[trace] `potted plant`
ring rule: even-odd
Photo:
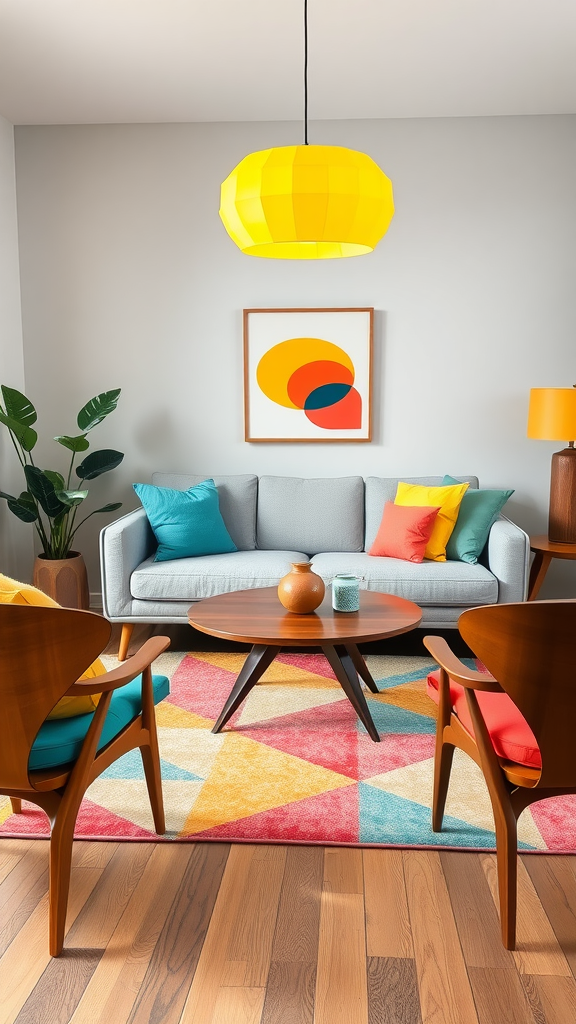
[[[79,465],[75,467],[76,457],[90,448],[87,433],[104,420],[116,407],[121,389],[112,390],[98,395],[83,406],[77,417],[78,435],[59,435],[53,439],[71,453],[70,461],[65,475],[51,469],[40,469],[35,463],[32,453],[39,437],[33,426],[37,419],[37,413],[32,403],[17,390],[1,385],[3,403],[0,407],[0,422],[7,427],[24,473],[26,487],[17,497],[0,491],[0,497],[6,499],[9,509],[23,522],[34,523],[43,549],[34,566],[34,584],[60,603],[70,607],[86,608],[90,605],[85,564],[81,554],[72,549],[74,537],[80,527],[94,514],[114,511],[121,507],[121,502],[110,503],[90,513],[77,523],[78,508],[89,495],[85,483],[117,467],[123,459],[123,453],[109,449],[96,450],[83,457]]]

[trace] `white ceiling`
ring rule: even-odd
[[[302,116],[303,0],[113,0],[0,0],[0,113],[15,123],[99,123],[298,119]],[[310,119],[493,115],[576,112],[576,0],[309,0],[310,66]]]

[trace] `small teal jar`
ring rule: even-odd
[[[355,612],[359,611],[360,603],[359,592],[359,578],[351,574],[338,574],[333,578],[332,585],[332,606],[335,611],[344,612]]]

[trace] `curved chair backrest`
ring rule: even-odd
[[[460,615],[459,630],[465,641],[509,695],[529,724],[537,740],[542,756],[542,773],[538,787],[576,787],[576,600],[493,605],[469,610]]]
[[[109,639],[112,628],[107,620],[91,612],[47,607],[0,605],[0,707],[1,711],[0,766],[0,792],[7,790],[32,790],[28,776],[28,760],[31,746],[44,720],[66,691],[103,650]]]

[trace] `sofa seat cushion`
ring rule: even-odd
[[[183,559],[162,563],[155,562],[153,556],[147,559],[132,573],[130,584],[132,598],[151,601],[194,601],[233,591],[277,585],[280,579],[290,571],[291,563],[297,561],[307,561],[307,555],[298,551],[267,551],[253,550]]]
[[[362,579],[361,588],[369,590],[393,594],[414,602],[421,606],[432,605],[446,606],[451,605],[467,607],[471,606],[496,603],[498,599],[498,580],[485,566],[459,562],[438,562],[428,561],[418,564],[393,558],[372,556],[364,552],[356,553],[325,552],[312,556],[313,568],[328,584],[337,573],[353,573]]]
[[[30,752],[29,763],[29,770],[46,769],[69,763],[78,757],[85,737],[93,718],[93,712],[73,717],[46,722],[41,726]],[[114,691],[101,734],[98,750],[102,749],[134,719],[139,715],[142,709],[141,693],[142,689],[142,676],[137,676],[134,680]],[[170,693],[169,679],[163,675],[153,675],[152,680],[154,704],[157,704]]]
[[[477,691],[476,696],[495,751],[499,757],[530,767],[541,768],[542,764],[540,751],[535,737],[529,725],[508,694]],[[450,696],[453,709],[464,728],[473,738],[474,732],[465,693],[465,688],[450,678]],[[439,703],[439,687],[440,669],[428,674],[427,681],[428,693],[437,704]]]

